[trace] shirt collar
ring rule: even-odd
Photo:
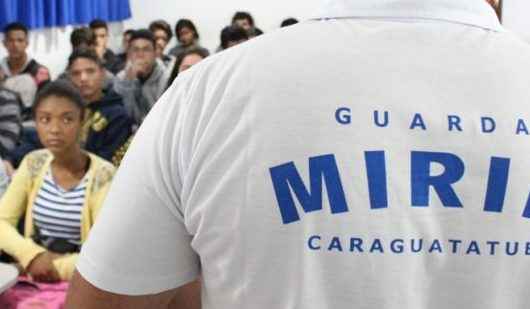
[[[355,18],[407,19],[419,19],[443,21],[464,24],[494,31],[502,31],[502,27],[494,10],[485,0],[324,0],[324,4],[317,14],[316,19]]]

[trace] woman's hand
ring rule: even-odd
[[[27,268],[27,272],[35,281],[40,282],[51,283],[55,283],[60,281],[60,277],[58,272],[53,263],[53,260],[61,256],[50,252],[43,252],[35,257],[32,261]]]

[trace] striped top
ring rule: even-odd
[[[21,119],[21,104],[16,94],[10,91],[0,87],[0,157],[6,158],[15,148],[21,133],[22,128]]]
[[[35,199],[33,207],[33,216],[35,227],[38,229],[41,236],[57,239],[64,239],[73,244],[80,245],[81,239],[81,217],[83,206],[84,208],[88,177],[86,176],[80,181],[79,185],[70,190],[65,190],[56,184],[50,171],[48,171]]]

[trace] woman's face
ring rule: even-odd
[[[182,45],[186,46],[190,45],[194,43],[195,37],[193,30],[187,27],[183,27],[179,32],[179,41],[180,41]]]
[[[248,32],[252,29],[252,26],[249,19],[244,18],[242,19],[238,19],[234,21],[234,25],[239,27],[243,29]]]
[[[181,63],[179,67],[179,73],[180,73],[190,68],[194,65],[198,63],[204,59],[199,55],[197,54],[191,54],[186,56],[185,56]]]
[[[64,154],[76,149],[76,147],[80,147],[79,142],[79,138],[82,126],[82,113],[78,106],[69,99],[55,96],[50,96],[40,102],[35,113],[35,118],[37,133],[42,144],[56,156]]]

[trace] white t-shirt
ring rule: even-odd
[[[309,21],[268,34],[210,58],[180,76],[151,112],[139,131],[116,177],[99,219],[81,253],[77,269],[96,287],[112,292],[133,295],[156,293],[177,287],[202,276],[204,308],[377,308],[406,309],[479,308],[528,308],[527,289],[530,284],[530,108],[530,47],[500,27],[492,9],[482,0],[401,1],[358,1],[340,1],[344,18]]]

